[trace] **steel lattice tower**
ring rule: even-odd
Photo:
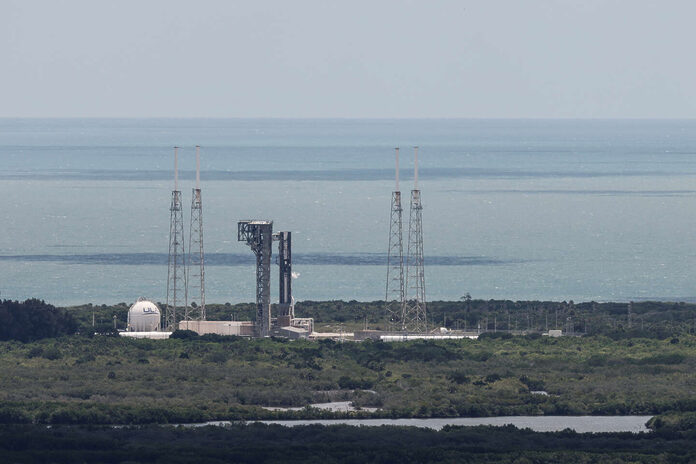
[[[185,320],[206,320],[205,303],[205,269],[204,262],[203,229],[202,199],[200,185],[200,147],[196,145],[196,186],[192,192],[188,261],[188,273],[187,280],[190,287],[188,294],[191,296],[191,304],[186,306]],[[193,305],[194,301],[196,304],[195,308]]]
[[[423,333],[427,331],[424,264],[423,244],[421,192],[418,188],[418,147],[414,147],[415,152],[414,167],[414,188],[411,193],[409,224],[408,247],[406,278],[406,294],[403,313],[402,331],[407,332]]]
[[[174,147],[174,187],[170,209],[170,226],[168,272],[167,289],[167,297],[164,326],[166,330],[176,330],[178,321],[181,317],[176,312],[183,304],[184,310],[187,306],[187,284],[184,239],[183,216],[181,197],[181,193],[178,189],[178,147]]]
[[[257,310],[255,327],[256,335],[264,338],[270,334],[271,326],[270,299],[270,274],[273,236],[273,221],[248,220],[238,221],[238,241],[244,241],[250,246],[256,257],[256,298]]]
[[[392,194],[387,270],[386,290],[385,299],[385,316],[390,330],[402,330],[402,325],[405,293],[404,278],[403,244],[402,235],[402,217],[401,194],[399,187],[399,148],[396,148],[396,187]]]

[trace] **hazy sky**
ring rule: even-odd
[[[0,0],[0,116],[237,117],[467,117],[696,118],[696,1],[594,0],[370,1],[353,0],[185,1],[114,1]]]

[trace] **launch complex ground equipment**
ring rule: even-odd
[[[273,241],[279,241],[279,257],[278,262],[280,271],[279,282],[280,295],[279,300],[279,311],[277,323],[279,327],[290,326],[294,318],[292,300],[291,281],[292,277],[291,262],[291,232],[279,232],[273,235],[273,222],[262,220],[243,220],[238,222],[238,241],[246,242],[250,246],[256,257],[256,303],[257,307],[256,316],[255,335],[262,337],[269,336],[272,328],[272,321],[270,295],[270,281],[272,246]]]
[[[284,327],[292,325],[294,317],[294,307],[292,299],[292,274],[291,251],[291,232],[286,231],[273,234],[273,238],[279,242],[278,245],[279,284],[278,325],[280,327]]]

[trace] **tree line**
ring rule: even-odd
[[[78,329],[78,324],[73,316],[65,310],[57,308],[38,299],[28,299],[23,302],[8,300],[0,300],[0,340],[16,340],[24,342],[29,342],[45,338],[50,338],[74,334]]]
[[[354,463],[358,462],[443,463],[475,462],[524,464],[554,462],[597,463],[687,463],[696,460],[696,433],[692,430],[667,430],[649,434],[615,433],[581,434],[568,430],[551,433],[542,433],[516,429],[512,426],[446,427],[440,431],[420,428],[391,426],[369,427],[311,425],[292,427],[274,425],[237,423],[224,427],[213,426],[194,428],[149,426],[120,428],[96,427],[52,427],[24,426],[0,427],[0,453],[4,461],[20,463],[127,462],[268,463],[273,462],[306,463]]]

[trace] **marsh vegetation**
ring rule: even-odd
[[[97,336],[89,325],[93,316],[88,309],[55,310],[66,320],[75,319],[78,334],[48,337],[33,341],[7,340],[0,343],[0,423],[101,424],[182,423],[221,419],[323,418],[338,417],[436,417],[522,415],[597,415],[654,414],[675,411],[696,411],[696,395],[693,379],[696,368],[696,338],[688,327],[690,305],[676,305],[671,331],[643,334],[621,329],[575,337],[548,338],[535,334],[513,336],[503,332],[487,332],[477,340],[449,340],[388,343],[371,341],[341,343],[328,340],[319,342],[195,335],[182,333],[169,340],[133,340],[110,335],[107,327]],[[351,401],[359,408],[379,408],[375,413],[362,410],[342,414],[303,407],[329,401]],[[267,411],[263,406],[302,407],[301,411]],[[331,320],[327,314],[315,313],[326,321]],[[334,317],[348,310],[336,308]]]

